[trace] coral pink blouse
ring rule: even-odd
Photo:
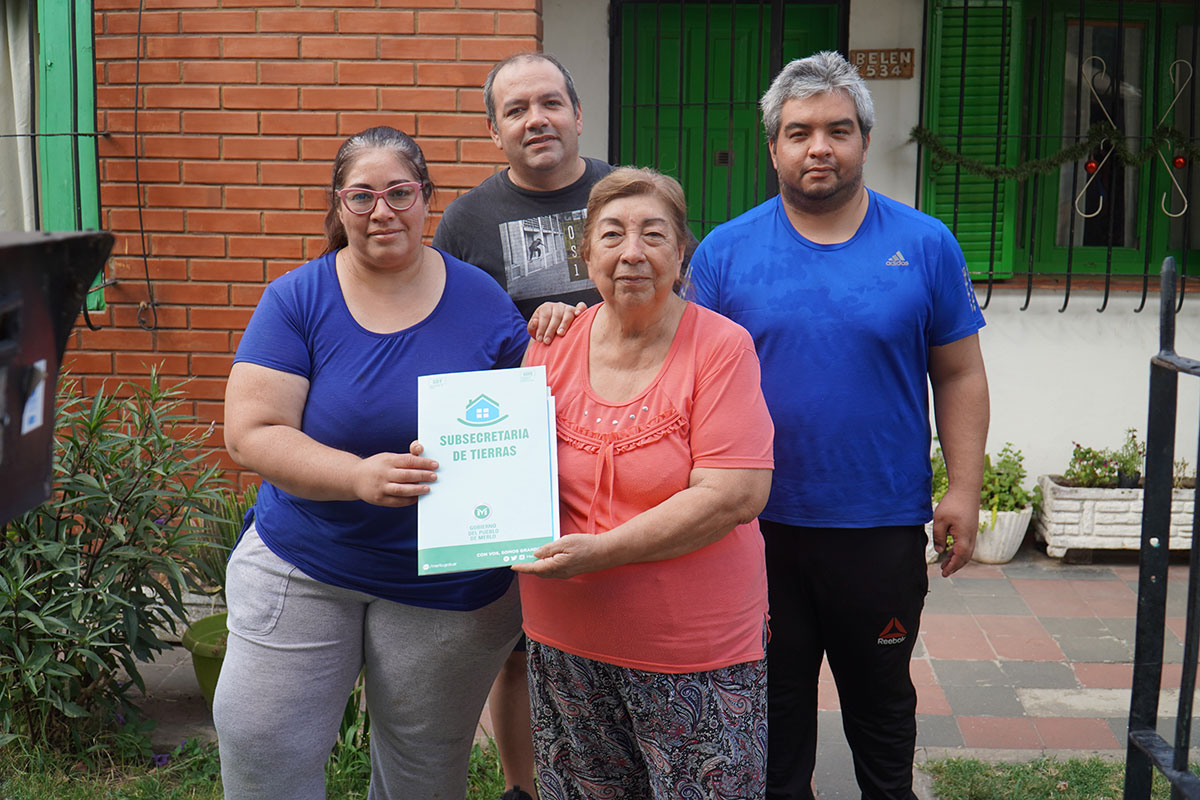
[[[561,532],[601,534],[687,488],[692,468],[773,468],[773,426],[761,392],[759,365],[751,338],[740,325],[689,302],[659,373],[645,390],[628,402],[612,403],[601,399],[591,388],[588,369],[590,332],[599,305],[588,309],[567,332],[550,345],[531,343],[526,363],[546,365],[549,384],[556,399]],[[519,575],[525,631],[534,640],[583,657],[646,671],[672,673],[704,671],[763,658],[763,637],[767,600],[763,543],[756,520],[737,527],[720,540],[683,556],[661,561],[625,565],[564,580]]]

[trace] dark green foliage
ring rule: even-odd
[[[256,503],[258,487],[251,484],[241,495],[232,489],[223,490],[214,506],[208,510],[208,515],[204,520],[198,544],[190,550],[189,555],[201,584],[199,588],[208,593],[215,593],[225,597],[225,581],[227,561],[241,531],[244,517],[248,509]]]
[[[944,496],[948,488],[948,474],[943,452],[938,445],[931,457],[932,481],[932,498],[934,503],[940,502]]]
[[[980,506],[982,510],[994,512],[1023,510],[1030,502],[1033,496],[1022,485],[1027,473],[1023,466],[1023,453],[1013,448],[1011,443],[1006,443],[995,461],[989,455],[985,455],[985,463],[981,493]]]
[[[1120,448],[1099,450],[1075,443],[1070,463],[1063,476],[1070,485],[1081,487],[1112,487],[1117,484],[1118,472],[1132,476],[1141,472],[1145,454],[1145,444],[1137,439],[1136,429],[1127,429],[1125,441]]]
[[[137,717],[126,696],[131,684],[143,687],[137,664],[167,647],[159,637],[162,628],[174,629],[181,608],[188,552],[197,545],[205,511],[214,507],[223,484],[215,467],[204,465],[200,446],[209,433],[196,428],[194,419],[180,413],[181,387],[164,387],[153,372],[146,388],[128,382],[111,395],[103,389],[94,397],[82,397],[77,383],[64,381],[58,396],[53,496],[49,501],[5,526],[0,556],[0,747],[18,739],[84,752],[121,717]]]
[[[1156,126],[1145,146],[1139,152],[1128,146],[1125,134],[1107,122],[1099,122],[1092,125],[1081,140],[1051,155],[1009,166],[999,166],[989,161],[969,157],[943,142],[936,132],[918,125],[910,130],[910,138],[930,150],[936,169],[942,165],[957,166],[967,173],[997,180],[1008,179],[1023,181],[1037,175],[1057,174],[1063,164],[1079,161],[1102,147],[1111,147],[1114,161],[1128,166],[1139,167],[1157,155],[1163,147],[1170,144],[1173,154],[1184,156],[1188,161],[1200,160],[1200,147],[1179,130],[1163,125]]]

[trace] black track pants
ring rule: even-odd
[[[817,687],[822,654],[827,656],[837,687],[846,737],[852,751],[856,776],[864,800],[912,800],[912,769],[916,735],[916,693],[908,671],[928,584],[924,554],[926,538],[922,525],[860,529],[803,528],[759,520],[765,541],[769,589],[771,638],[768,647],[768,800],[810,800],[817,741]]]

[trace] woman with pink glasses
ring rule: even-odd
[[[437,463],[423,457],[416,441],[416,375],[518,366],[529,339],[526,324],[503,289],[485,272],[421,243],[433,189],[422,152],[409,135],[379,126],[353,136],[342,145],[334,163],[324,254],[269,284],[239,345],[226,392],[225,444],[234,460],[265,478],[253,516],[228,565],[229,642],[214,705],[226,799],[233,800],[324,799],[324,770],[350,690],[365,665],[371,725],[371,799],[463,797],[473,734],[492,680],[520,634],[520,601],[509,569],[417,577],[415,502],[436,478]]]

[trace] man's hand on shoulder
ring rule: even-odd
[[[548,344],[557,336],[565,335],[575,318],[583,313],[587,308],[587,304],[581,301],[574,306],[559,302],[550,301],[540,305],[530,318],[528,325],[528,331],[532,339]]]
[[[954,537],[946,559],[942,562],[942,576],[948,577],[969,563],[973,553],[977,536],[980,512],[978,491],[972,492],[956,491],[952,486],[934,510],[933,529],[934,549],[940,554],[946,553],[947,536]]]

